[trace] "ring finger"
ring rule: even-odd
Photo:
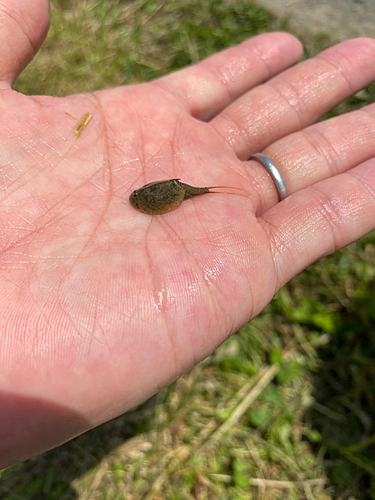
[[[301,190],[318,182],[345,172],[370,159],[375,157],[375,103],[359,110],[321,122],[277,141],[262,152],[274,163],[281,175],[289,195]],[[244,163],[247,173],[252,178],[258,194],[257,207],[257,215],[264,213],[278,201],[278,193],[270,175],[264,167],[253,160]]]

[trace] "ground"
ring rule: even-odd
[[[291,25],[299,31],[307,31],[316,33],[325,32],[329,34],[339,41],[355,37],[363,36],[375,38],[375,4],[374,0],[259,0],[258,3],[264,6],[277,15],[279,19],[288,19]]]

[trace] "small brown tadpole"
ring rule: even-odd
[[[215,188],[232,189],[236,189],[246,193],[246,191],[239,188],[224,186],[196,187],[180,182],[180,179],[170,179],[168,180],[153,182],[147,184],[136,190],[131,194],[129,199],[131,204],[136,210],[149,215],[161,215],[172,211],[179,207],[184,200],[197,196],[210,193],[220,193],[219,191],[210,191]],[[231,194],[244,196],[250,198],[245,194],[224,192],[223,194]]]
[[[83,117],[74,133],[74,136],[78,138],[91,119],[92,118],[92,114],[90,113],[86,113]]]

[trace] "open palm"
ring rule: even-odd
[[[307,127],[336,103],[375,79],[375,40],[353,40],[334,47],[314,59],[287,70],[300,56],[300,44],[290,35],[277,33],[260,36],[185,70],[154,82],[60,99],[48,97],[26,97],[10,90],[16,74],[30,57],[23,35],[12,41],[3,44],[2,51],[8,54],[2,69],[0,141],[2,156],[0,213],[1,229],[0,252],[0,397],[6,402],[0,421],[0,465],[7,465],[57,444],[138,404],[210,353],[232,333],[260,312],[283,284],[310,263],[368,232],[375,224],[374,107]],[[210,194],[185,201],[176,211],[152,217],[138,212],[129,204],[129,194],[146,183],[173,178],[195,186],[226,186],[244,189],[246,195]],[[290,196],[279,204],[275,187],[265,168],[247,158],[262,150],[279,166]],[[33,2],[29,16],[38,28],[28,36],[32,46],[41,44],[47,17],[45,1]],[[72,135],[78,124],[69,115],[80,118],[88,111],[94,116],[79,138]],[[20,20],[19,33],[27,31]],[[8,433],[13,425],[19,431]]]

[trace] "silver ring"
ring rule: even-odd
[[[256,153],[258,154],[251,155],[249,159],[253,158],[258,160],[262,165],[266,167],[273,179],[279,194],[280,201],[284,199],[288,196],[286,188],[283,180],[280,173],[277,168],[271,160],[266,156],[262,154]]]

